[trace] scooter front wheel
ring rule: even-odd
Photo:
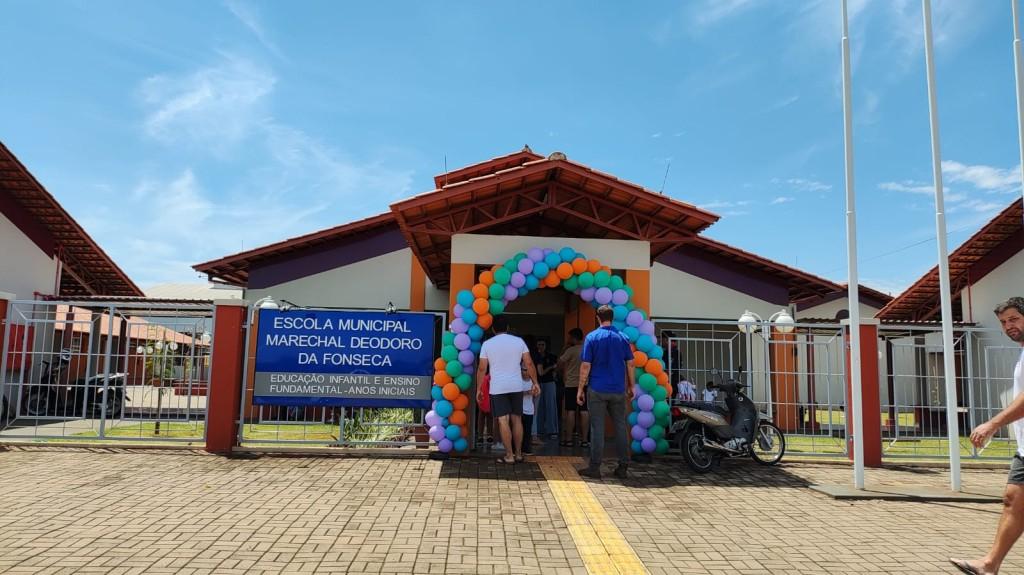
[[[701,474],[710,472],[714,467],[717,462],[717,455],[703,445],[703,436],[697,429],[691,429],[686,432],[681,440],[681,449],[682,455],[690,468],[695,472]]]
[[[785,448],[786,444],[784,435],[780,429],[772,423],[767,421],[763,421],[758,424],[751,447],[751,456],[758,463],[762,465],[776,465],[782,458],[785,452]]]

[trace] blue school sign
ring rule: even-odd
[[[396,313],[317,310],[265,310],[259,311],[254,384],[254,403],[278,405],[394,407],[430,408],[434,347],[434,314]]]

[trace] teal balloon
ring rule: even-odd
[[[661,439],[665,437],[665,428],[659,425],[655,425],[648,429],[648,436],[656,440]]]
[[[609,284],[611,276],[607,271],[601,270],[594,274],[594,286],[599,287],[607,287]]]
[[[649,358],[657,359],[661,359],[664,353],[662,346],[655,345],[652,349],[646,352]]]
[[[668,427],[670,423],[670,419],[667,415],[660,417],[656,417],[656,425],[659,425],[663,427]]]
[[[634,439],[631,443],[631,451],[634,453],[643,453],[641,442]]]
[[[594,274],[588,271],[586,271],[578,275],[579,287],[583,289],[589,288],[594,286]]]
[[[446,371],[452,378],[456,377],[463,372],[463,365],[457,359],[452,361],[448,361],[446,367]]]
[[[499,299],[491,299],[489,302],[489,311],[492,316],[496,316],[502,314],[505,309],[505,304]]]
[[[558,252],[562,262],[570,263],[576,258],[576,254],[575,250],[569,247],[564,247]]]
[[[576,257],[577,258],[587,260],[585,259],[589,259],[582,253],[577,252]]]
[[[578,282],[578,278],[575,276],[570,276],[569,278],[562,281],[562,285],[565,290],[570,291],[574,291],[579,288]]]
[[[613,321],[620,322],[624,322],[628,313],[628,311],[623,305],[613,306]]]
[[[550,269],[555,269],[562,261],[562,260],[559,254],[555,252],[551,252],[545,256],[544,261]]]
[[[667,392],[664,387],[658,386],[650,392],[655,401],[665,401],[667,398]]]
[[[460,290],[457,295],[456,299],[459,304],[467,308],[471,306],[475,298],[470,290]]]
[[[628,415],[627,419],[630,426],[632,426],[637,425],[638,419],[638,413],[636,412],[632,412]]]
[[[641,334],[636,340],[636,348],[645,353],[654,347],[655,343],[652,337],[646,334]]]
[[[505,293],[504,286],[498,283],[494,283],[489,286],[488,290],[490,299],[502,299]]]
[[[630,342],[636,342],[640,335],[639,330],[635,327],[631,326],[627,326],[621,330],[626,337],[628,337]]]
[[[502,266],[508,271],[510,275],[516,271],[517,271],[517,261],[514,259],[508,259]]]
[[[442,336],[442,345],[454,345],[455,334],[447,330]]]
[[[465,438],[460,437],[453,442],[453,449],[457,452],[465,452],[468,448],[468,443]]]
[[[635,292],[633,288],[627,284],[624,284],[622,287],[623,290],[627,292],[631,300]]]
[[[459,425],[455,424],[451,424],[445,429],[445,434],[448,439],[454,441],[459,438],[461,438],[461,429]]]
[[[663,417],[667,417],[670,411],[669,405],[665,402],[656,402],[653,410],[652,410],[656,418]]]
[[[454,345],[446,345],[442,347],[441,353],[441,357],[447,362],[449,362],[457,360],[459,351]]]
[[[639,385],[645,392],[650,393],[658,387],[657,381],[656,377],[649,373],[645,373],[639,377],[638,382]]]
[[[614,319],[612,324],[616,329],[620,331],[620,332],[624,330],[627,326],[624,321],[615,320]]]
[[[639,378],[646,373],[644,369],[640,368],[635,368],[635,379],[638,383],[639,382]]]
[[[539,285],[540,279],[536,276],[531,274],[526,277],[526,283],[524,287],[529,291],[535,290]]]
[[[472,383],[472,378],[468,373],[462,373],[455,377],[454,381],[461,391],[467,391],[470,387]]]
[[[442,387],[434,385],[431,389],[431,396],[433,400],[438,401],[443,400]]]
[[[639,409],[638,403],[637,399],[633,399],[631,403],[632,411],[637,412]]]
[[[470,349],[474,355],[479,356],[481,349],[482,345],[480,341],[476,340],[477,341],[472,341],[470,345]]]
[[[529,291],[525,286],[523,287],[518,288],[518,293],[520,298],[521,297],[526,295],[530,292]]]
[[[484,334],[484,329],[476,323],[470,326],[467,332],[472,341],[481,341]]]
[[[478,315],[473,309],[467,308],[463,313],[461,317],[464,322],[471,325],[476,323]]]
[[[526,258],[527,254],[522,252],[518,252],[513,258],[514,261],[518,264],[519,261]]]
[[[449,401],[445,399],[441,399],[436,401],[434,408],[435,413],[443,418],[447,418],[453,413],[454,409],[453,404]]]
[[[504,267],[496,269],[494,273],[494,277],[495,283],[504,286],[508,284],[511,278],[511,272]]]
[[[624,283],[621,277],[617,275],[612,275],[609,281],[608,287],[614,291],[623,287]]]
[[[533,271],[531,275],[539,279],[543,279],[548,275],[550,271],[550,267],[543,261],[535,263]]]
[[[629,301],[625,304],[626,309],[632,312],[635,308],[636,310],[636,305],[631,301]]]
[[[670,446],[669,442],[663,438],[658,440],[657,441],[657,445],[655,451],[656,454],[663,455],[669,452]]]

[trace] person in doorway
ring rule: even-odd
[[[568,333],[568,346],[559,358],[557,367],[562,376],[565,385],[564,400],[564,411],[561,428],[562,432],[561,446],[571,446],[573,442],[573,434],[578,433],[581,440],[581,447],[589,447],[588,439],[589,415],[586,402],[581,405],[577,403],[583,338],[582,330],[573,327]],[[577,419],[579,423],[577,428]]]
[[[525,455],[532,454],[532,442],[530,438],[530,434],[525,431],[530,429],[533,422],[536,406],[536,397],[533,392],[532,383],[529,379],[523,378],[523,390],[522,396],[523,406],[523,416],[522,416],[524,432],[521,444],[521,452]]]
[[[600,327],[586,335],[581,354],[580,378],[576,404],[583,406],[585,400],[591,413],[591,441],[589,465],[579,471],[581,475],[597,479],[601,477],[601,463],[604,445],[605,416],[611,417],[614,427],[614,435],[618,464],[614,472],[615,476],[621,479],[626,479],[629,458],[625,408],[635,394],[635,379],[633,355],[627,338],[612,325],[614,313],[612,307],[603,305],[596,309]]]
[[[480,384],[480,396],[477,404],[479,411],[477,422],[477,433],[483,444],[493,444],[494,440],[494,430],[493,419],[491,415],[489,380],[490,375],[485,375]]]
[[[538,435],[542,438],[558,435],[558,417],[557,394],[555,378],[557,359],[549,350],[547,341],[543,339],[538,339],[532,359],[536,366],[541,393],[539,397],[537,413],[537,427]]]
[[[1017,445],[1017,452],[1013,457],[1003,499],[1004,507],[992,547],[984,557],[974,560],[950,559],[951,563],[964,573],[978,575],[997,574],[1004,559],[1011,548],[1024,531],[1024,297],[1014,297],[995,308],[995,313],[1005,334],[1022,348],[1014,370],[1014,399],[1008,407],[989,420],[974,429],[970,438],[975,447],[982,448],[1004,426],[1011,425]]]
[[[492,414],[497,424],[502,443],[506,449],[506,454],[496,461],[501,464],[511,464],[523,461],[522,446],[524,429],[522,424],[523,392],[523,382],[520,366],[525,365],[535,394],[540,391],[536,370],[525,342],[520,338],[508,333],[508,319],[504,316],[498,316],[493,320],[492,329],[495,335],[482,344],[477,371],[477,380],[481,381],[484,375],[490,372],[490,401]],[[478,388],[476,400],[483,402],[482,391]]]

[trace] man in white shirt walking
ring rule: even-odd
[[[1010,405],[990,420],[976,427],[971,436],[972,443],[977,447],[983,447],[1001,427],[1011,424],[1018,447],[1017,453],[1013,457],[1004,496],[1004,507],[993,545],[983,558],[974,560],[949,559],[963,573],[975,575],[997,574],[1003,560],[1013,545],[1024,531],[1024,420],[1024,343],[1024,297],[1013,297],[996,308],[995,312],[1006,335],[1023,348],[1014,370],[1014,398]]]
[[[476,381],[481,381],[490,368],[490,402],[492,414],[497,423],[502,442],[506,449],[506,455],[496,461],[502,464],[513,464],[524,460],[522,449],[523,427],[522,423],[524,383],[520,366],[525,366],[532,385],[531,390],[534,396],[540,393],[537,372],[526,343],[519,337],[507,333],[508,329],[508,321],[503,315],[493,319],[492,328],[495,336],[482,343]],[[478,385],[476,399],[479,404],[483,399],[482,391]]]

